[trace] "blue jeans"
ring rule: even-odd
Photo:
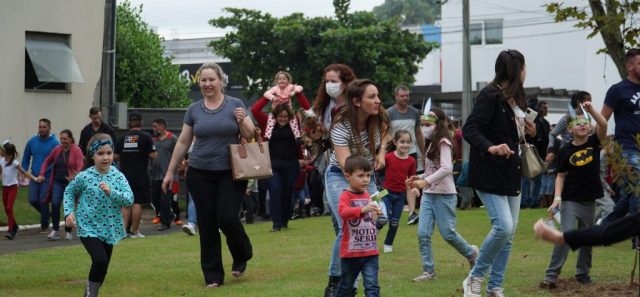
[[[395,192],[389,191],[389,194],[382,199],[386,207],[387,211],[387,216],[389,220],[389,229],[386,236],[384,243],[386,245],[393,245],[394,240],[397,232],[406,197],[406,192]]]
[[[273,227],[276,228],[288,227],[288,222],[291,216],[291,203],[293,195],[293,188],[300,171],[300,166],[298,160],[284,160],[272,159],[273,176],[267,180],[270,200],[269,204],[270,208]]]
[[[378,255],[373,256],[350,258],[342,258],[341,263],[342,271],[339,288],[338,287],[337,297],[343,297],[352,296],[353,292],[353,286],[359,273],[362,273],[364,288],[364,294],[368,297],[375,297],[380,296],[380,288],[378,284],[378,269],[379,271]]]
[[[620,192],[620,197],[613,210],[603,221],[603,224],[607,224],[625,216],[629,213],[635,213],[640,211],[640,197],[634,195],[634,190],[638,186],[637,181],[630,180],[625,177],[625,183]],[[622,152],[622,157],[627,160],[628,166],[632,167],[636,174],[640,176],[640,152],[636,150],[624,149]]]
[[[435,272],[435,263],[433,258],[432,245],[432,235],[434,231],[434,224],[438,225],[439,231],[444,240],[457,250],[460,254],[468,258],[472,256],[474,251],[471,247],[455,229],[456,223],[456,216],[455,212],[456,208],[457,198],[456,194],[442,194],[424,193],[422,197],[420,208],[418,224],[418,236],[419,248],[422,259],[423,272]]]
[[[53,225],[52,229],[56,231],[60,230],[59,229],[60,215],[60,208],[62,204],[64,191],[68,183],[69,182],[65,182],[54,180],[51,195],[52,195],[51,200],[51,213],[52,225]]]
[[[187,222],[191,224],[196,225],[197,218],[195,204],[193,200],[193,198],[190,193],[188,193],[187,198],[187,209],[188,215]]]
[[[522,177],[521,184],[521,207],[526,208],[526,207],[537,208],[539,207],[540,203],[539,197],[541,192],[542,182],[543,173],[533,178]],[[530,185],[533,184],[533,187]]]
[[[338,231],[334,242],[329,269],[329,276],[341,277],[340,256],[340,245],[342,238],[342,220],[338,212],[339,198],[344,189],[347,189],[349,185],[342,172],[336,172],[328,169],[325,174],[325,189],[328,203],[334,218],[337,222]],[[377,189],[372,175],[372,179],[367,190],[370,193],[375,193]]]
[[[502,286],[512,245],[513,236],[515,233],[519,215],[520,205],[520,196],[506,196],[493,194],[476,190],[477,194],[485,206],[492,224],[491,230],[485,239],[479,251],[479,255],[475,265],[469,275],[476,277],[483,277],[490,271],[489,280],[487,284],[487,291],[497,288]]]
[[[40,214],[41,226],[42,229],[48,228],[49,224],[50,211],[49,208],[49,203],[45,203],[45,199],[46,199],[50,181],[49,180],[49,176],[45,176],[43,183],[31,182],[29,184],[29,189],[28,196],[29,202],[33,208],[37,210]]]

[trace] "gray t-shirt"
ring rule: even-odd
[[[403,113],[397,110],[395,104],[386,110],[389,117],[390,123],[390,127],[389,134],[392,138],[397,130],[403,129],[409,131],[412,138],[413,146],[409,149],[409,154],[418,152],[418,144],[416,138],[416,131],[420,131],[419,127],[420,123],[420,112],[415,108],[409,105],[407,111]]]
[[[174,148],[177,142],[177,137],[170,132],[167,131],[167,136],[162,140],[156,136],[153,137],[153,141],[157,152],[157,157],[151,162],[151,166],[150,175],[152,181],[156,181],[163,180],[170,162]],[[174,176],[177,178],[176,172],[174,172]]]
[[[203,170],[230,170],[229,144],[239,144],[239,126],[234,115],[235,108],[246,108],[243,102],[239,99],[225,95],[221,106],[215,110],[210,110],[205,107],[203,99],[193,103],[188,109],[184,118],[184,123],[192,127],[196,140],[189,158],[191,167]]]

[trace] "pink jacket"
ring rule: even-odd
[[[298,85],[290,84],[283,89],[278,86],[273,87],[264,93],[264,97],[270,100],[276,100],[285,101],[290,103],[290,97],[292,92],[301,93],[304,87]]]
[[[79,172],[83,169],[84,165],[84,159],[82,151],[79,146],[75,144],[71,144],[70,149],[69,158],[67,164],[67,166],[70,172],[72,171],[75,173]],[[54,163],[56,159],[63,150],[62,145],[57,145],[52,151],[43,162],[40,172],[44,173],[49,165]],[[53,184],[55,168],[53,168],[50,176],[49,185],[47,193],[48,198],[45,201],[49,201],[51,197],[51,193]]]

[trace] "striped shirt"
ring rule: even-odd
[[[360,132],[361,148],[356,145],[358,143],[355,138],[357,132],[352,129],[349,122],[344,121],[336,124],[331,130],[331,140],[333,145],[337,147],[349,147],[351,155],[361,155],[368,159],[372,166],[374,165],[375,156],[375,152],[370,152],[370,145],[367,130]],[[335,150],[331,153],[330,162],[330,166],[339,166]],[[376,132],[374,141],[376,149],[378,149],[380,145],[380,133],[378,129]]]

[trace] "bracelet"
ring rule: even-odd
[[[561,201],[562,199],[562,197],[560,196],[555,196],[554,198],[554,202],[557,201]]]

